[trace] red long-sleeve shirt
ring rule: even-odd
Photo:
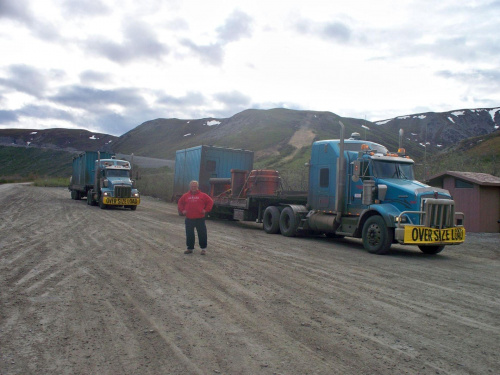
[[[210,212],[213,206],[213,200],[206,194],[199,190],[194,193],[190,191],[182,195],[178,202],[178,208],[180,212],[186,211],[186,217],[190,219],[204,218],[206,212],[207,213]]]

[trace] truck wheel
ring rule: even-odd
[[[437,254],[441,252],[445,247],[444,245],[442,246],[424,245],[420,245],[418,246],[421,251],[426,254]]]
[[[128,207],[133,211],[134,211],[138,208],[137,207],[136,205],[132,205]]]
[[[292,237],[296,235],[296,231],[299,223],[294,212],[291,207],[285,207],[281,213],[279,223],[281,234],[288,237]]]
[[[362,238],[364,247],[369,253],[382,255],[388,252],[391,246],[394,237],[394,233],[393,229],[387,227],[383,218],[377,214],[367,219],[363,227]]]
[[[263,220],[263,227],[266,233],[271,234],[276,234],[280,232],[280,213],[279,209],[275,206],[270,206],[265,209]]]
[[[102,198],[100,201],[99,199],[99,207],[102,209],[106,209],[107,207],[107,205],[102,202]]]
[[[75,190],[71,190],[71,199],[74,200],[76,199],[76,192]]]

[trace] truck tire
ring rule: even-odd
[[[363,244],[365,248],[369,253],[382,255],[387,253],[391,246],[394,236],[394,231],[392,228],[388,228],[383,218],[377,214],[368,218],[363,226],[362,237]]]
[[[71,190],[70,195],[71,195],[71,199],[74,200],[76,199],[76,196],[75,192],[76,194],[75,190]]]
[[[266,233],[271,234],[276,234],[280,232],[280,213],[279,209],[275,206],[270,206],[265,209],[263,220],[263,227]]]
[[[93,194],[92,195],[92,191],[88,191],[87,194],[87,205],[94,206],[96,205],[92,198]]]
[[[420,245],[418,246],[421,251],[426,254],[431,254],[431,255],[440,253],[444,248],[445,247],[444,245],[440,246],[426,245]]]
[[[102,199],[100,199],[99,202],[99,207],[102,209],[106,209],[107,207],[107,205],[102,202]]]
[[[279,223],[281,234],[287,237],[292,237],[296,235],[296,232],[299,222],[294,212],[291,207],[285,207],[281,213]]]
[[[132,205],[128,207],[133,211],[134,211],[138,208],[137,207],[136,205]]]

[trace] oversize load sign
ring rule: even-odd
[[[103,198],[103,202],[104,204],[113,205],[138,205],[139,203],[139,199],[137,198],[113,198],[105,197]]]
[[[442,229],[437,229],[425,227],[411,226],[405,226],[404,237],[404,243],[427,244],[443,244],[462,243],[465,239],[465,228],[461,227]]]

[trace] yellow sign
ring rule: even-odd
[[[459,227],[443,229],[439,229],[417,226],[406,225],[404,231],[404,243],[407,244],[450,244],[463,243],[465,240],[465,227]]]
[[[103,203],[107,205],[137,205],[141,202],[139,198],[121,198],[103,197]]]

